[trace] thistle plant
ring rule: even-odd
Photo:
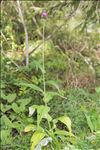
[[[45,77],[46,70],[45,69],[45,20],[43,20],[43,48],[42,52],[43,66],[43,78],[44,92],[44,100],[46,106],[48,104],[45,102],[46,90]],[[42,15],[43,18],[46,18],[47,17],[47,13],[45,12],[43,12]]]
[[[45,63],[45,26],[46,20],[48,15],[47,15],[46,11],[43,11],[41,15],[41,16],[43,19],[43,45],[42,56],[43,64],[42,68],[43,82],[43,90],[40,90],[40,87],[39,90],[42,91],[43,96],[43,100],[45,104],[46,105],[33,105],[30,107],[29,108],[29,114],[30,118],[34,113],[36,110],[37,114],[37,117],[36,124],[31,124],[27,126],[26,127],[24,131],[26,132],[33,131],[33,134],[31,138],[31,145],[30,150],[41,150],[44,145],[45,147],[49,143],[50,148],[54,150],[61,150],[61,143],[59,142],[63,141],[64,138],[66,142],[66,140],[67,136],[71,137],[75,137],[74,136],[72,133],[71,125],[71,121],[69,117],[65,115],[57,118],[55,119],[52,118],[49,113],[50,109],[47,105],[50,100],[53,99],[53,96],[59,96],[59,94],[55,92],[48,92],[46,89],[46,83],[45,76],[46,72]],[[58,128],[57,127],[57,123],[59,122],[63,124],[63,125],[67,127],[67,131],[65,130],[61,130]],[[43,119],[45,119],[47,123],[47,124],[43,126]],[[60,137],[60,141],[59,139]],[[37,89],[38,91],[38,88]]]

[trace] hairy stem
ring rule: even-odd
[[[43,28],[43,48],[42,52],[43,66],[43,85],[44,97],[44,101],[45,101],[46,91],[45,77],[45,23],[44,21]],[[45,103],[45,105],[47,105],[46,102]]]

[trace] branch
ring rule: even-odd
[[[26,49],[25,53],[26,57],[26,66],[28,66],[29,62],[28,48],[29,47],[28,44],[28,34],[26,26],[23,15],[21,9],[20,2],[21,1],[17,0],[17,5],[20,19],[21,19],[24,29],[25,33],[25,39]]]

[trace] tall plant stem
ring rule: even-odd
[[[43,66],[43,86],[44,96],[44,100],[45,102],[46,90],[45,77],[45,21],[43,24],[43,48],[42,52]],[[45,104],[46,105],[47,105],[46,101]]]

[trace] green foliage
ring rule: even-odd
[[[35,148],[36,144],[38,148],[40,141],[42,142],[41,140],[45,137],[50,138],[52,140],[52,144],[54,144],[56,141],[56,145],[55,149],[59,149],[59,145],[57,141],[58,141],[57,136],[59,136],[62,140],[62,136],[64,136],[65,137],[65,141],[66,141],[66,136],[75,136],[72,133],[71,125],[71,121],[69,117],[65,116],[60,117],[55,119],[51,119],[53,118],[49,115],[50,108],[48,106],[38,105],[34,105],[30,107],[29,108],[29,115],[32,116],[35,111],[36,108],[37,112],[37,125],[32,124],[27,126],[26,127],[24,130],[26,132],[33,131],[34,133],[31,139],[31,146],[30,150]],[[67,126],[69,131],[62,130],[58,130],[56,126],[56,125],[58,121],[60,121]],[[45,119],[46,119],[48,123],[48,128],[47,125],[45,129],[41,126],[42,124],[42,120]],[[45,146],[48,144],[44,145]]]
[[[95,109],[94,109],[89,112],[89,113],[85,111],[85,115],[87,122],[88,125],[91,131],[92,132],[96,132],[100,130],[100,116]]]
[[[20,18],[16,1],[1,1],[1,17],[2,15],[1,24],[1,66],[1,97],[0,101],[1,107],[1,150],[28,150],[30,147],[30,150],[63,150],[67,149],[74,150],[100,150],[100,80],[100,55],[99,48],[100,46],[99,41],[100,37],[99,33],[100,31],[99,22],[100,18],[99,11],[99,1],[77,1],[73,0],[69,1],[19,1],[28,33],[28,41],[29,63],[28,67],[25,66],[25,44],[26,46],[24,28],[21,18]],[[45,9],[48,15],[46,19],[41,18],[41,14]],[[45,69],[43,66],[43,59],[42,57],[44,51],[44,56]],[[44,38],[43,35],[43,28],[45,22]],[[43,90],[45,81],[46,90]],[[45,80],[43,79],[43,75],[45,76]]]
[[[5,95],[4,88],[6,86],[2,86],[3,89],[1,91],[1,132],[2,136],[1,137],[2,145],[4,145],[8,143],[9,144],[11,144],[13,139],[12,136],[14,134],[16,134],[12,132],[16,132],[20,135],[24,128],[24,127],[27,122],[32,122],[32,120],[27,118],[26,117],[26,121],[25,118],[26,106],[30,103],[31,99],[29,98],[24,98],[22,99],[18,98],[16,93],[11,93],[13,94],[9,93],[8,95]],[[2,134],[6,133],[5,134],[5,135]]]

